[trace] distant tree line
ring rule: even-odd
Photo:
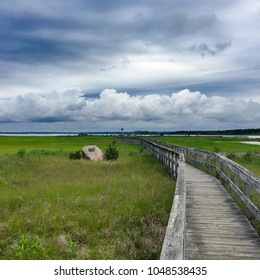
[[[181,134],[198,135],[196,134],[203,135],[259,135],[260,133],[260,128],[258,129],[243,129],[225,130],[207,131],[182,131],[176,132],[173,134]]]
[[[260,128],[256,128],[258,129],[241,129],[227,130],[223,130],[203,131],[184,131],[186,130],[180,131],[173,131],[175,132],[169,131],[160,132],[148,131],[135,131],[134,134],[151,135],[165,135],[163,134],[172,135],[260,135]]]

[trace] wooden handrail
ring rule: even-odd
[[[260,225],[260,209],[251,198],[255,195],[260,196],[260,178],[245,168],[231,160],[219,154],[205,151],[202,150],[175,145],[153,140],[144,139],[144,141],[149,141],[156,145],[160,146],[180,154],[184,154],[185,160],[188,163],[202,170],[215,177],[220,181],[240,207],[249,220],[253,220]]]
[[[185,259],[185,247],[186,225],[186,193],[185,170],[185,165],[183,162],[179,162],[179,168],[178,177],[176,183],[176,187],[174,195],[174,198],[166,232],[161,252],[160,259],[163,260],[181,260]]]

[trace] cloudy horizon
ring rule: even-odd
[[[248,128],[259,128],[260,120],[260,70],[260,0],[205,1],[155,0],[124,1],[114,0],[109,1],[101,0],[49,1],[10,0],[0,2],[0,36],[1,40],[0,53],[0,131],[119,131],[122,126],[126,131],[143,130],[165,131],[188,130],[218,130]]]

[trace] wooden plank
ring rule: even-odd
[[[241,235],[237,236],[237,234],[224,234],[220,236],[216,236],[215,234],[203,233],[200,234],[200,236],[204,238],[202,238],[203,242],[207,243],[211,243],[213,242],[217,244],[227,244],[225,243],[232,244],[240,244],[242,241],[244,245],[245,244],[250,244],[259,245],[260,243],[260,239],[252,235],[247,235],[248,238],[248,236],[251,238],[247,239],[245,238],[246,236]],[[197,238],[198,235],[196,235],[192,234],[194,233],[186,232],[186,234],[188,237],[189,235],[191,240],[195,238]]]
[[[188,260],[242,260],[240,259],[247,260],[259,260],[259,256],[257,255],[253,255],[249,253],[238,254],[230,252],[227,252],[223,253],[223,251],[218,251],[210,252],[202,250],[196,252],[187,250],[186,253],[187,257],[185,258]]]
[[[260,238],[246,218],[224,188],[217,179],[191,166],[186,164],[186,240],[185,259],[260,259]]]

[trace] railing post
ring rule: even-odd
[[[237,188],[240,189],[239,182],[239,175],[236,173],[234,173],[234,182]]]
[[[227,166],[227,171],[226,169],[227,174],[226,175],[228,179],[227,185],[227,189],[229,193],[230,191],[230,184],[231,178],[230,169],[228,165]]]
[[[216,177],[219,181],[219,161],[218,156],[215,160],[216,173]]]
[[[206,159],[207,165],[207,173],[210,174],[210,169],[211,171],[210,165],[210,161],[211,159],[209,155],[207,155],[207,161]]]
[[[250,200],[250,194],[251,188],[249,184],[245,182],[244,183],[244,193]]]

